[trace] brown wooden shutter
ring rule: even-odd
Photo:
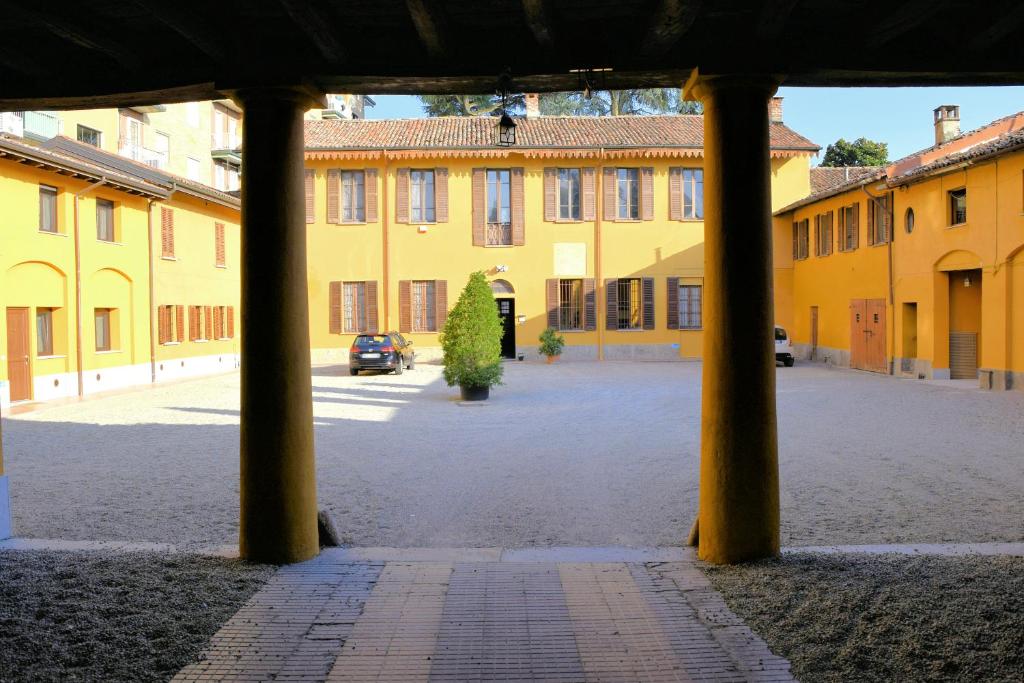
[[[234,338],[234,306],[227,306],[227,334],[228,338]]]
[[[448,180],[448,168],[435,168],[435,221],[439,223],[447,223],[449,219]]]
[[[306,168],[304,172],[305,198],[305,216],[307,224],[315,223],[315,170]]]
[[[373,334],[380,332],[379,327],[377,294],[378,290],[377,281],[365,281],[365,288],[367,332]]]
[[[643,330],[651,330],[655,329],[655,305],[654,301],[655,295],[655,279],[652,277],[646,277],[642,279],[642,303],[643,325]]]
[[[188,306],[189,320],[188,319],[189,330],[189,335],[188,339],[191,341],[196,341],[199,337],[199,307],[195,306]]]
[[[558,218],[557,203],[558,179],[558,169],[547,167],[543,169],[544,189],[544,221],[555,222]]]
[[[170,306],[158,306],[158,344],[164,344],[169,341],[170,327]]]
[[[683,169],[680,167],[671,167],[669,170],[669,216],[670,220],[680,221],[683,220]]]
[[[795,261],[799,258],[799,227],[798,222],[794,221],[792,225],[792,256]]]
[[[581,192],[581,219],[584,221],[592,221],[596,220],[595,169],[591,167],[582,169]]]
[[[838,227],[837,225],[839,239],[838,240],[838,247],[839,251],[846,251],[846,233],[845,224],[846,212],[845,207],[840,207],[838,214]]]
[[[173,210],[167,207],[161,207],[161,234],[162,256],[172,258],[174,257],[174,217]]]
[[[364,185],[364,194],[365,222],[370,223],[374,223],[378,221],[378,170],[374,168],[365,170]]]
[[[602,181],[603,189],[603,218],[607,221],[615,221],[617,217],[616,186],[616,168],[604,168]]]
[[[474,168],[472,172],[472,246],[486,246],[486,213],[487,209],[486,202],[486,168]]]
[[[399,296],[399,332],[404,333],[412,332],[411,288],[412,284],[410,280],[403,280],[398,282]]]
[[[828,219],[826,229],[827,234],[826,237],[826,244],[827,246],[826,255],[830,255],[833,251],[833,246],[834,242],[833,235],[834,224],[835,220],[833,211],[829,211],[827,214]]]
[[[859,237],[859,209],[860,203],[857,202],[852,205],[853,211],[852,221],[853,225],[854,240],[854,250],[858,247],[860,242]]]
[[[184,328],[185,324],[185,309],[184,305],[174,305],[175,323],[175,340],[180,342],[185,340],[185,332]]]
[[[679,329],[679,277],[667,277],[667,329]]]
[[[584,329],[588,331],[596,330],[597,325],[596,316],[596,286],[595,279],[591,278],[587,278],[583,280],[584,299]]]
[[[559,278],[550,278],[546,280],[546,297],[547,327],[555,329],[559,329]]]
[[[815,233],[815,255],[820,257],[821,253],[821,237],[820,233],[821,225],[821,215],[817,213],[814,217]]]
[[[222,309],[219,305],[213,308],[213,334],[211,338],[216,339],[221,339],[224,335]]]
[[[868,245],[874,245],[877,241],[876,237],[875,212],[872,200],[868,200],[866,203],[867,223],[868,241]]]
[[[338,224],[340,220],[339,195],[340,173],[340,169],[329,169],[327,173],[327,222],[331,224]]]
[[[645,221],[649,221],[654,219],[654,192],[653,171],[653,167],[644,167],[640,169],[641,191],[641,219]]]
[[[617,287],[618,279],[605,279],[606,306],[606,330],[618,330],[618,291]]]
[[[226,264],[225,243],[225,227],[223,223],[215,222],[215,262],[217,266],[223,266]]]
[[[212,306],[205,306],[203,309],[205,323],[204,338],[209,339],[214,339],[213,310]]]
[[[435,298],[436,310],[435,314],[436,330],[441,332],[446,322],[448,313],[447,284],[447,280],[435,280]]]
[[[410,168],[399,168],[396,172],[396,206],[395,221],[398,223],[409,223],[410,219],[409,199],[410,191],[409,183],[410,181]]]
[[[524,169],[520,167],[510,169],[510,202],[512,242],[513,246],[525,246],[525,222]]]
[[[329,283],[329,334],[342,334],[342,282],[338,281],[333,281]]]

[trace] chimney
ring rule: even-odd
[[[769,105],[769,121],[773,123],[783,123],[783,97],[776,96],[771,98]]]
[[[934,118],[935,144],[940,145],[960,135],[960,127],[959,106],[955,105],[942,105],[934,109]]]
[[[538,93],[525,93],[525,100],[526,118],[534,118],[540,116],[539,95]]]

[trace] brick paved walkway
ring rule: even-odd
[[[669,562],[490,561],[464,561],[467,553],[452,552],[450,562],[439,558],[443,551],[426,561],[391,550],[384,559],[354,558],[351,552],[329,549],[310,562],[284,567],[215,635],[199,662],[183,669],[174,680],[402,682],[409,681],[732,681],[792,681],[787,660],[774,655],[727,607],[686,552]]]

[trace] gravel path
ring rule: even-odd
[[[457,547],[561,545],[649,546],[679,544],[697,511],[700,363],[509,363],[503,385],[483,407],[461,407],[440,378],[440,366],[423,364],[403,375],[349,376],[345,366],[316,368],[314,380],[319,495],[347,541],[356,545]],[[1024,393],[972,391],[808,365],[778,369],[783,538],[786,545],[1024,541]],[[193,547],[237,543],[238,457],[238,375],[227,375],[39,410],[5,420],[3,433],[17,535],[77,539],[153,541]]]
[[[863,555],[828,556],[803,554],[786,556],[778,560],[731,567],[706,567],[714,587],[723,594],[729,607],[766,641],[773,651],[789,659],[797,678],[804,681],[842,682],[863,681],[975,681],[1019,683],[1024,677],[1024,558],[867,556]]]
[[[196,658],[218,628],[269,579],[275,568],[210,557],[149,553],[80,553],[13,551],[0,553],[0,682],[76,681],[165,681]]]

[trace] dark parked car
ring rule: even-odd
[[[371,370],[392,371],[396,374],[401,374],[405,368],[414,369],[415,363],[415,357],[411,342],[407,340],[397,332],[389,332],[385,334],[361,334],[356,337],[350,349],[350,375],[356,375],[361,370]]]

